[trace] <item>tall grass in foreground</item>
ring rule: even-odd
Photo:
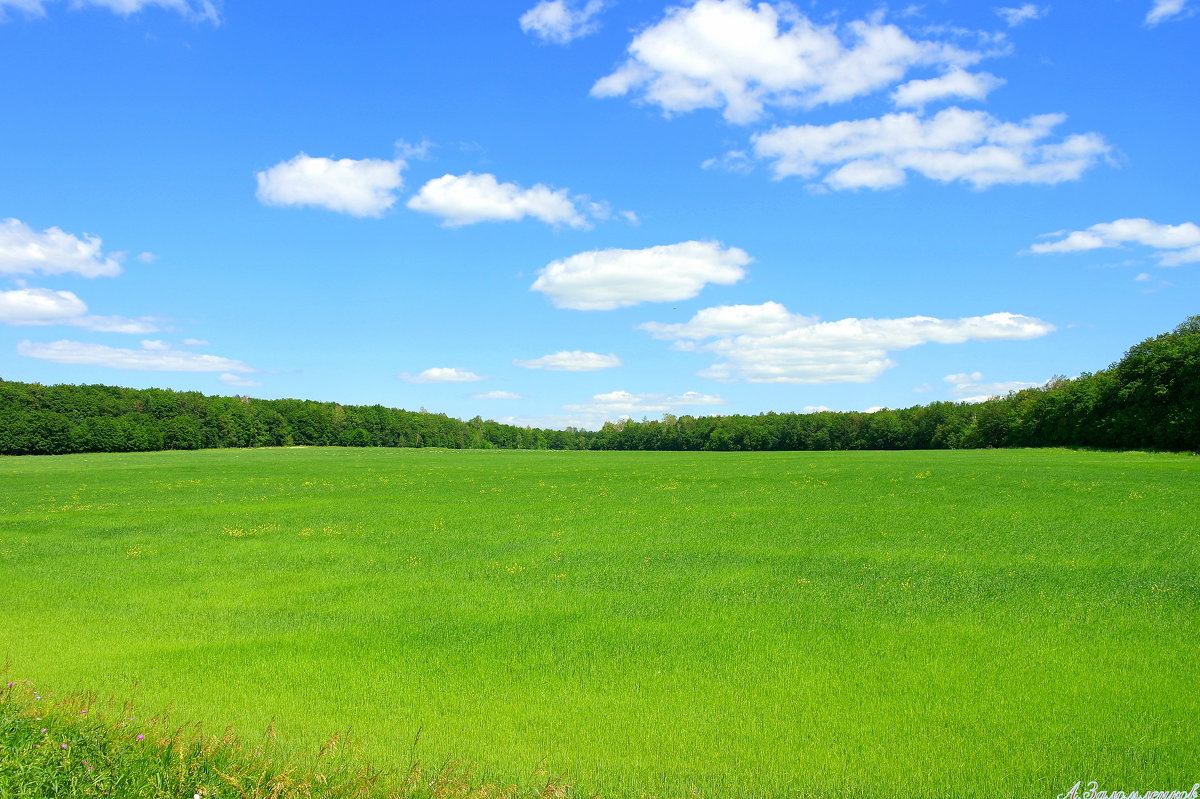
[[[357,799],[566,799],[571,788],[559,780],[542,777],[534,787],[480,782],[467,767],[450,764],[431,769],[413,761],[406,772],[388,775],[364,765],[346,734],[336,733],[310,757],[286,758],[274,747],[275,731],[269,727],[260,743],[249,743],[227,728],[219,734],[208,734],[200,724],[175,724],[167,712],[140,720],[133,705],[97,701],[95,694],[44,695],[28,681],[8,682],[0,690],[0,799]]]

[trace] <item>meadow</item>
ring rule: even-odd
[[[86,690],[133,700],[146,715],[171,705],[175,718],[253,735],[273,725],[285,750],[308,750],[351,728],[366,761],[403,771],[413,762],[470,764],[479,776],[521,783],[561,776],[584,796],[831,797],[1055,797],[1082,779],[1112,790],[1189,788],[1200,779],[1200,458],[1186,455],[1035,450],[707,453],[294,448],[0,458],[0,654],[10,680],[32,679],[42,691]]]

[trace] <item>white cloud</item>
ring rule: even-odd
[[[1043,384],[1024,381],[990,382],[982,382],[983,374],[977,371],[972,373],[953,374],[945,376],[943,380],[952,386],[950,390],[951,396],[963,402],[981,402],[994,397],[1002,397],[1011,392],[1031,388],[1035,388]]]
[[[640,327],[660,338],[697,340],[712,337],[719,338],[744,335],[762,337],[782,334],[799,326],[815,324],[818,319],[791,314],[781,303],[766,302],[759,305],[734,305],[710,307],[697,312],[689,322],[681,324],[646,323]]]
[[[557,371],[593,371],[622,366],[621,360],[613,354],[605,355],[596,353],[580,351],[561,351],[556,353],[529,360],[513,360],[514,364],[524,368]]]
[[[512,416],[497,418],[498,422],[519,427],[526,427],[546,429],[564,429],[568,427],[591,430],[598,430],[606,420],[604,416],[599,414],[548,414],[537,416]]]
[[[1003,7],[994,9],[996,14],[1000,16],[1010,28],[1015,27],[1029,21],[1040,19],[1046,14],[1048,9],[1041,8],[1034,4],[1027,3],[1017,7]]]
[[[159,321],[149,317],[142,317],[134,319],[118,316],[104,316],[89,315],[63,323],[99,332],[107,332],[131,334],[143,334],[157,332],[161,329]]]
[[[0,323],[29,326],[68,325],[103,332],[113,332],[139,334],[154,332],[159,329],[155,321],[148,318],[132,319],[116,316],[97,316],[88,314],[86,305],[74,292],[34,288],[22,288],[10,291],[0,291]]]
[[[183,340],[183,346],[202,347],[209,346],[210,342],[204,340],[192,338],[187,338]]]
[[[151,7],[157,7],[178,12],[186,17],[196,20],[208,21],[216,24],[220,22],[220,17],[215,5],[207,0],[200,0],[196,2],[188,2],[188,0],[73,0],[74,6],[94,6],[107,9],[122,16],[129,16]]]
[[[527,190],[514,183],[501,183],[491,174],[468,173],[464,175],[445,175],[427,182],[407,204],[410,209],[441,216],[448,227],[457,227],[487,221],[519,221],[528,216],[552,225],[565,225],[578,229],[588,229],[592,225],[565,188],[556,190],[539,183]],[[603,204],[596,204],[595,209],[607,213]]]
[[[405,139],[398,139],[394,144],[397,157],[402,160],[406,161],[410,159],[421,160],[427,160],[430,156],[431,151],[437,146],[434,142],[424,139],[416,143],[411,143]]]
[[[685,324],[646,323],[640,327],[660,339],[672,340],[674,350],[714,353],[721,360],[698,374],[720,380],[772,383],[818,383],[871,382],[893,364],[888,353],[932,342],[948,344],[974,341],[1031,339],[1050,333],[1055,327],[1039,319],[1008,313],[956,319],[913,317],[894,319],[845,319],[834,322],[820,322],[813,318],[789,313],[785,307],[775,302],[754,306],[722,306],[701,311]]]
[[[45,10],[44,6],[47,0],[0,0],[0,22],[5,22],[7,18],[5,13],[6,9],[15,9],[31,16],[45,16]]]
[[[156,261],[158,257],[155,253],[147,251],[138,254],[137,259],[139,262],[148,264]]]
[[[242,362],[232,359],[183,351],[150,347],[139,350],[116,348],[95,344],[65,340],[47,343],[37,343],[26,340],[19,343],[17,349],[20,355],[62,363],[129,370],[193,372],[239,372],[244,373],[258,371]]]
[[[209,0],[199,0],[193,3],[186,0],[72,0],[70,8],[96,7],[108,10],[122,16],[130,16],[152,6],[176,12],[193,21],[206,21],[218,25],[221,20],[217,6]],[[4,20],[3,12],[7,8],[13,8],[33,16],[44,16],[46,12],[45,6],[53,0],[0,0],[0,21]]]
[[[67,323],[71,325],[99,332],[107,332],[139,335],[149,333],[158,332],[161,328],[157,321],[146,317],[134,319],[118,316],[103,316],[90,315]]]
[[[639,250],[613,249],[583,252],[551,263],[542,269],[530,290],[546,293],[557,307],[585,310],[607,310],[649,302],[677,301],[694,297],[709,283],[731,285],[746,276],[744,266],[752,260],[742,249],[724,247],[718,242],[689,241],[676,244],[656,246]]]
[[[46,289],[26,288],[17,290],[0,292],[0,320],[8,324],[27,325],[61,324],[66,320],[80,318],[86,314],[87,306],[77,295],[67,291],[54,291]]]
[[[1139,244],[1158,250],[1159,263],[1164,266],[1173,266],[1189,263],[1200,262],[1200,226],[1188,221],[1177,225],[1160,224],[1144,218],[1125,218],[1105,223],[1099,223],[1081,231],[1062,231],[1045,236],[1063,236],[1056,241],[1034,243],[1028,251],[1034,254],[1060,253],[1119,247],[1124,244]]]
[[[1098,133],[1078,134],[1050,144],[1044,141],[1066,117],[1060,114],[1035,115],[1019,123],[1003,123],[985,112],[951,107],[926,120],[912,113],[887,114],[883,117],[839,122],[826,126],[808,125],[777,128],[753,137],[755,154],[761,159],[773,159],[772,169],[776,178],[795,176],[819,179],[831,189],[890,188],[904,184],[910,171],[940,182],[963,181],[978,189],[998,184],[1038,183],[1051,184],[1077,179],[1110,150]]]
[[[1150,280],[1151,276],[1147,273],[1140,273],[1134,277],[1134,282],[1146,282]]]
[[[702,169],[720,169],[737,174],[748,174],[754,170],[754,159],[742,150],[731,150],[720,156],[707,159],[700,164]]]
[[[954,69],[936,78],[910,81],[896,88],[892,95],[893,103],[899,107],[912,107],[923,109],[926,104],[943,99],[954,98],[977,100],[982,101],[993,90],[1003,85],[1005,81],[987,72],[971,73],[961,69]]]
[[[1189,5],[1189,0],[1154,0],[1153,6],[1147,15],[1144,22],[1148,27],[1152,27],[1164,21],[1190,16],[1196,9]]]
[[[683,407],[724,405],[726,401],[718,395],[706,395],[695,392],[687,392],[678,396],[670,396],[658,394],[634,394],[621,390],[594,395],[590,403],[566,405],[562,408],[568,412],[604,414],[610,416],[619,414],[626,415],[637,413],[660,413]]]
[[[500,400],[511,399],[521,399],[520,395],[511,392],[500,390],[497,390],[473,395],[471,396],[475,399],[496,399]]]
[[[880,16],[839,26],[823,26],[813,23],[791,4],[762,2],[752,5],[746,0],[699,0],[690,6],[671,7],[662,21],[640,32],[628,46],[629,57],[616,71],[593,84],[592,96],[611,97],[633,93],[671,114],[705,108],[721,109],[727,121],[745,124],[760,118],[768,106],[807,107],[842,102],[886,88],[902,80],[912,67],[926,66],[943,70],[977,63],[985,54],[963,50],[947,43],[914,40],[894,25],[884,23]]]
[[[263,384],[257,381],[230,373],[223,373],[217,379],[222,383],[230,386],[243,387],[257,387]]]
[[[102,239],[90,234],[83,234],[82,238],[67,233],[56,227],[51,227],[39,233],[15,218],[0,220],[0,274],[30,274],[39,273],[48,275],[74,273],[85,277],[112,276],[120,274],[121,266],[116,257],[102,254]]]
[[[583,6],[573,0],[544,0],[524,13],[519,20],[521,29],[547,42],[563,45],[594,32],[599,28],[595,18],[605,7],[604,0],[588,0]]]
[[[256,173],[258,200],[266,205],[281,206],[312,206],[360,217],[378,217],[393,206],[403,182],[401,174],[406,165],[405,160],[313,158],[302,152],[293,158]]]
[[[411,383],[419,384],[432,383],[473,382],[487,379],[468,370],[451,367],[433,367],[425,370],[415,376],[405,373],[398,375],[399,378]]]

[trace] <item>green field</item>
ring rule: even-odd
[[[525,781],[540,767],[603,796],[685,796],[694,788],[711,797],[1049,797],[1093,779],[1109,790],[1190,788],[1200,777],[1200,458],[1181,455],[1055,451],[700,453],[527,452],[300,448],[0,458],[0,660],[8,659],[8,679],[31,678],[44,690],[90,689],[136,699],[147,712],[173,703],[176,717],[257,734],[273,720],[286,747],[309,747],[350,726],[375,764],[405,769],[412,754],[432,765],[458,758],[497,778]]]

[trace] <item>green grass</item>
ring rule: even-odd
[[[275,731],[270,727],[258,742],[246,741],[228,728],[214,735],[198,724],[176,724],[167,713],[140,719],[133,705],[98,700],[94,694],[79,692],[63,696],[43,695],[33,683],[24,680],[0,686],[0,799],[304,799],[568,799],[570,787],[543,774],[534,785],[499,784],[480,781],[468,766],[450,763],[433,769],[411,761],[406,770],[383,773],[365,764],[348,736],[338,732],[314,752],[286,755],[277,747]]]
[[[337,731],[352,728],[365,758],[385,770],[462,760],[484,778],[531,784],[547,773],[604,796],[819,797],[1052,797],[1090,779],[1111,790],[1187,788],[1200,779],[1200,458],[1178,455],[1037,450],[867,453],[638,453],[319,449],[0,458],[0,658],[10,662],[8,679],[30,678],[44,690],[91,690],[132,699],[148,712],[173,704],[175,718],[254,735],[274,723],[283,751],[312,751]]]

